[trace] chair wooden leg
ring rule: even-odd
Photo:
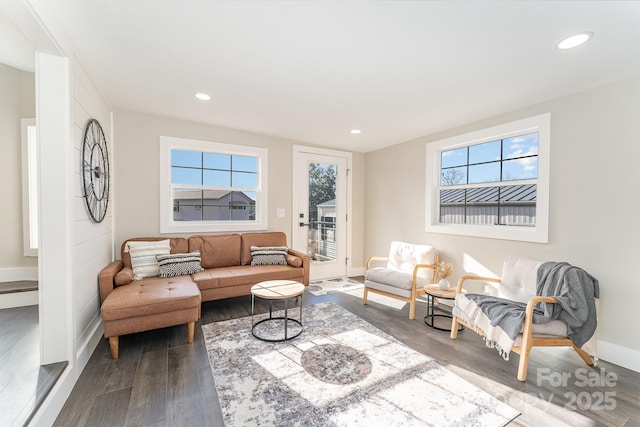
[[[188,342],[193,344],[195,332],[195,322],[190,322],[187,324],[188,328]]]
[[[409,318],[410,320],[414,320],[415,314],[415,310],[416,302],[414,298],[410,303],[410,309]]]
[[[451,331],[450,334],[450,338],[455,340],[456,339],[457,339],[459,325],[457,316],[453,316],[452,321]]]
[[[586,352],[574,344],[572,344],[573,348],[588,366],[593,366],[594,362],[590,355]]]
[[[109,337],[109,341],[112,359],[118,359],[119,353],[119,338],[120,337],[117,336],[113,337]]]
[[[363,304],[366,305],[367,303],[368,294],[368,290],[365,286],[364,288],[363,295]]]
[[[532,345],[531,324],[525,321],[524,330],[523,332],[522,343],[520,347],[520,358],[518,368],[518,372],[517,379],[520,381],[526,381],[528,364],[530,352]]]
[[[518,369],[517,379],[520,381],[526,381],[528,367],[529,355],[529,350],[523,347],[520,357]]]

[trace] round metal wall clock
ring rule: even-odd
[[[97,223],[101,223],[106,214],[109,198],[109,157],[106,139],[102,128],[99,122],[95,119],[90,119],[85,126],[82,143],[82,173],[83,195],[88,212],[92,220]]]

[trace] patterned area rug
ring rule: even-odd
[[[347,292],[364,288],[363,284],[355,280],[347,278],[339,278],[335,279],[331,279],[311,282],[307,288],[307,291],[317,296],[338,292]]]
[[[517,416],[517,411],[445,369],[429,358],[409,348],[355,315],[331,302],[303,307],[303,333],[296,339],[283,343],[267,343],[252,337],[250,317],[203,325],[204,337],[222,411],[226,426],[386,426],[502,426]],[[283,323],[273,322],[275,328],[283,328]],[[297,317],[297,309],[289,312]]]

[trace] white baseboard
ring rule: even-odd
[[[597,347],[597,354],[598,358],[623,367],[640,373],[640,351],[635,350],[605,341],[598,340]]]
[[[28,306],[34,305],[38,305],[39,299],[38,291],[28,291],[24,292],[15,292],[3,294],[0,294],[0,309]]]
[[[347,273],[347,277],[351,277],[364,276],[364,267],[352,267],[348,269]]]
[[[10,267],[8,268],[0,268],[0,282],[30,281],[38,281],[38,267]]]
[[[84,368],[97,346],[103,336],[103,325],[102,318],[98,312],[85,332],[78,341],[78,346],[76,356],[76,363]]]
[[[98,315],[93,320],[87,329],[87,333],[79,340],[75,363],[69,365],[41,406],[33,418],[29,425],[37,427],[49,427],[53,425],[64,404],[69,396],[79,377],[103,335],[103,325],[101,317]]]
[[[58,415],[72,391],[77,379],[77,375],[72,370],[69,365],[60,377],[47,397],[31,420],[28,426],[35,427],[49,427],[53,425]]]

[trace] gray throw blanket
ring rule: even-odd
[[[594,334],[597,326],[595,298],[599,298],[599,284],[598,280],[585,271],[566,263],[547,262],[540,266],[537,275],[537,295],[552,296],[558,300],[558,304],[546,303],[540,303],[545,318],[562,320],[567,324],[569,337],[575,342],[578,347],[582,347]]]
[[[539,303],[534,312],[533,323],[545,323],[551,320],[558,319],[566,322],[568,329],[568,336],[580,347],[589,340],[596,330],[597,322],[595,303],[594,298],[599,298],[599,285],[597,280],[585,271],[564,262],[546,262],[539,267],[537,274],[537,295],[554,297],[558,300],[558,304],[548,303]],[[514,341],[522,330],[525,316],[526,304],[502,298],[476,294],[466,294],[466,298],[474,302],[491,322],[491,326],[498,326]]]

